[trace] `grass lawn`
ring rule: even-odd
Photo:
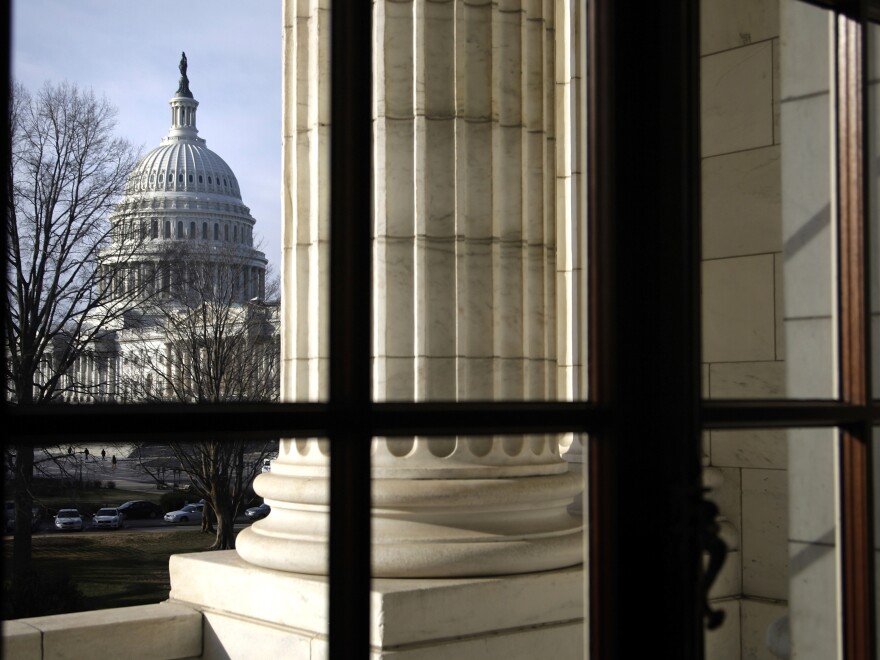
[[[48,577],[68,574],[83,596],[80,606],[67,611],[83,611],[157,603],[167,599],[170,588],[168,565],[170,555],[174,554],[203,551],[214,542],[214,534],[202,534],[197,530],[180,531],[101,533],[35,536],[33,540],[33,565],[38,574]],[[4,558],[4,579],[8,578],[12,549],[11,537],[6,537],[3,544]]]

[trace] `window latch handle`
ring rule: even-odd
[[[717,521],[719,510],[717,505],[713,502],[701,497],[699,510],[700,522],[700,541],[701,549],[708,554],[708,562],[703,570],[702,581],[704,608],[704,614],[708,630],[714,630],[721,626],[725,617],[724,611],[719,609],[712,609],[709,604],[709,592],[726,560],[727,546],[720,536],[720,527]]]

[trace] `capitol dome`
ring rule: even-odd
[[[171,110],[171,127],[167,136],[163,138],[160,146],[152,150],[142,159],[129,178],[126,195],[158,193],[164,196],[169,193],[195,193],[202,196],[231,198],[240,202],[241,196],[237,180],[229,165],[218,155],[206,147],[204,139],[199,137],[196,122],[196,113],[199,103],[193,97],[185,71],[185,58],[181,64],[181,78],[177,92],[170,102]]]
[[[199,139],[171,140],[165,138],[162,145],[149,152],[142,160],[130,176],[126,192],[130,194],[155,192],[160,193],[175,192],[202,193],[230,197],[240,202],[241,196],[236,177],[227,163],[219,156],[204,145],[204,140]]]
[[[174,268],[169,260],[212,262],[225,266],[234,264],[241,272],[238,294],[244,300],[263,297],[267,260],[264,253],[254,247],[253,229],[256,222],[243,202],[237,178],[228,164],[217,154],[207,147],[204,139],[198,136],[196,117],[199,104],[190,91],[186,59],[183,54],[180,64],[181,75],[177,92],[170,100],[171,124],[168,134],[136,166],[128,179],[124,197],[111,216],[111,245],[101,253],[103,264],[115,278],[123,277],[126,283],[141,281],[147,275],[137,274],[158,264]],[[127,242],[133,246],[131,250],[124,249]]]

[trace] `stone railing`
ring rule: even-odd
[[[187,606],[167,603],[2,621],[2,657],[8,660],[45,660],[67,658],[115,658],[161,660],[192,659],[202,657],[202,613]]]

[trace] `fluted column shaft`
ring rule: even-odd
[[[374,5],[374,250],[373,393],[376,400],[548,399],[557,396],[556,331],[556,231],[555,44],[553,3],[519,1],[379,0]],[[574,565],[582,561],[581,521],[565,511],[582,482],[560,457],[556,436],[374,439],[372,448],[374,577],[429,577],[515,573]],[[285,227],[283,275],[286,310],[282,345],[283,397],[302,401],[326,392],[324,373],[327,209],[326,184],[326,35],[327,10],[321,2],[291,2],[285,3]],[[319,574],[326,571],[328,443],[322,440],[284,440],[271,472],[260,476],[254,486],[272,507],[272,514],[239,535],[238,552],[248,561],[273,568]]]

